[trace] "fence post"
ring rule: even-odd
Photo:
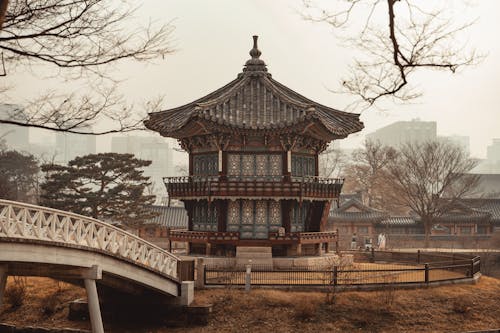
[[[373,246],[371,249],[371,255],[370,262],[373,263],[375,262],[375,254]]]
[[[206,277],[205,274],[205,268],[204,259],[202,258],[197,258],[196,261],[196,269],[195,286],[196,288],[203,289],[205,286]]]
[[[417,264],[420,264],[420,250],[417,250]]]
[[[336,254],[337,254],[341,253],[339,251],[339,230],[337,227],[336,231],[335,244],[335,250]]]
[[[0,264],[0,314],[2,311],[2,307],[4,295],[6,287],[7,279],[7,265],[3,264]]]
[[[333,285],[336,286],[337,284],[338,272],[338,268],[337,266],[333,266]]]
[[[425,263],[425,283],[429,283],[429,264],[427,263]]]
[[[245,291],[248,292],[250,291],[251,287],[251,260],[249,260],[249,264],[246,265],[245,285]]]

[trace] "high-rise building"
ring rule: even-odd
[[[66,164],[71,160],[78,156],[83,156],[96,153],[96,137],[93,135],[85,135],[62,132],[56,134],[56,148],[55,163]]]
[[[487,147],[487,160],[492,163],[495,164],[500,163],[500,138],[494,138],[492,144]]]
[[[418,119],[415,119],[410,121],[399,121],[381,128],[370,134],[366,135],[366,138],[373,141],[377,141],[384,145],[393,146],[397,146],[404,143],[411,142],[422,142],[432,140],[436,140],[437,136],[437,126],[435,121],[422,121]]]
[[[474,170],[475,173],[496,174],[500,173],[500,138],[494,138],[492,144],[487,147],[487,159],[481,160],[479,164]]]
[[[164,138],[153,136],[118,136],[112,138],[111,145],[111,151],[117,153],[127,153],[135,155],[136,158],[152,161],[151,165],[145,169],[144,175],[151,177],[151,179],[154,184],[154,191],[157,196],[166,196],[166,192],[164,187],[162,178],[168,176],[173,176],[174,174],[172,152],[166,139]]]

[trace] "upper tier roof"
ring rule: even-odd
[[[144,122],[146,127],[159,133],[164,136],[182,138],[190,135],[182,129],[192,120],[199,120],[236,129],[261,130],[274,130],[302,124],[307,125],[312,122],[324,127],[331,136],[325,140],[345,137],[350,134],[359,131],[364,127],[357,114],[344,112],[327,107],[306,98],[273,79],[267,71],[266,64],[260,58],[261,53],[257,47],[257,36],[254,36],[254,45],[249,54],[253,57],[246,62],[243,72],[239,74],[237,78],[221,88],[197,100],[179,107],[149,114],[150,118]]]

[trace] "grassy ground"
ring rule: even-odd
[[[500,280],[483,276],[478,284],[447,286],[426,289],[377,291],[369,292],[344,292],[336,294],[334,302],[328,302],[327,294],[314,292],[299,292],[257,289],[247,293],[239,290],[229,289],[205,290],[196,292],[196,304],[213,304],[213,311],[208,325],[204,327],[178,328],[147,327],[127,329],[113,327],[112,323],[105,322],[106,332],[174,332],[178,333],[205,332],[323,332],[460,332],[472,330],[500,328]],[[31,325],[83,328],[89,329],[89,324],[85,322],[71,322],[66,319],[68,301],[83,296],[83,289],[67,285],[62,285],[48,279],[30,278],[28,282],[28,292],[24,304],[14,310],[10,309],[11,304],[6,304],[7,309],[0,317],[1,322]],[[56,312],[47,315],[44,310],[55,293],[57,297]]]

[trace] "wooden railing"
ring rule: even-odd
[[[207,243],[214,242],[219,243],[228,242],[232,241],[239,240],[239,232],[218,232],[198,231],[176,230],[171,230],[169,234],[170,240],[175,241],[180,241],[198,243]]]
[[[361,265],[355,257],[356,265],[343,265],[334,261],[325,261],[320,265],[299,267],[295,266],[284,268],[265,265],[250,265],[250,273],[245,265],[233,265],[225,267],[210,265],[204,266],[205,285],[244,285],[248,283],[247,272],[251,275],[250,281],[252,285],[280,285],[289,287],[298,286],[339,286],[343,287],[367,285],[371,288],[381,288],[396,287],[400,285],[421,287],[436,283],[456,283],[456,281],[472,282],[472,279],[480,277],[480,257],[474,256],[462,256],[458,259],[454,253],[444,255],[440,253],[407,253],[401,258],[399,253],[373,251],[370,253],[360,252],[364,255],[372,256]],[[430,259],[432,262],[421,262],[422,258]],[[389,262],[387,258],[394,258]]]
[[[177,268],[180,259],[168,252],[128,232],[101,221],[80,215],[49,208],[5,200],[0,200],[0,241],[4,238],[9,240],[36,241],[50,242],[56,245],[72,245],[81,248],[96,249],[114,256],[120,257],[145,266],[150,269],[166,275],[175,280],[179,280]]]
[[[287,180],[285,176],[270,176],[212,177],[188,176],[184,177],[167,177],[163,178],[170,197],[175,198],[200,197],[255,197],[264,198],[268,197],[301,198],[315,198],[328,200],[339,197],[343,183],[343,179],[333,178],[309,177],[292,177]]]
[[[236,241],[242,241],[239,237],[239,232],[221,232],[199,231],[176,230],[172,230],[169,235],[171,241],[180,241],[196,243],[230,243]],[[287,243],[314,244],[332,242],[336,241],[337,237],[337,233],[333,230],[328,232],[301,232],[287,233],[280,235],[275,232],[270,232],[268,238],[269,239],[260,239],[257,241],[268,241],[272,244]]]

